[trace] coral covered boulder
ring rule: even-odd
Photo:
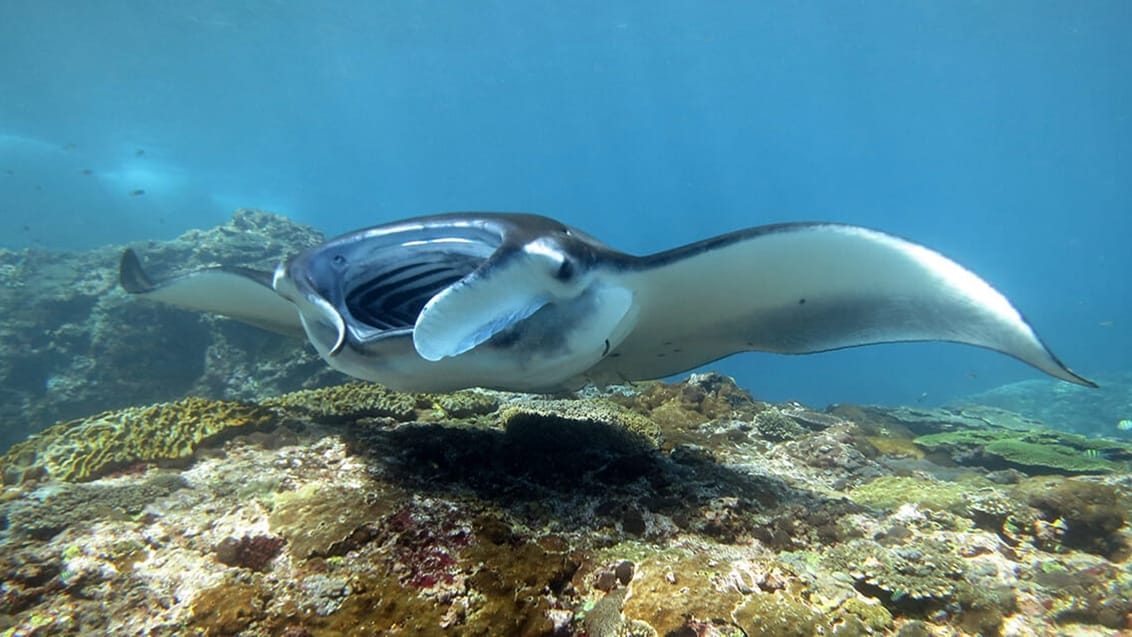
[[[251,404],[195,398],[188,398],[180,401],[107,412],[58,424],[13,447],[0,461],[5,482],[13,483],[40,476],[67,481],[89,480],[135,463],[181,460],[191,457],[198,446],[217,437],[252,431],[271,425],[275,419],[273,412]]]

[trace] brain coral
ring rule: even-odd
[[[271,411],[245,403],[194,398],[144,407],[105,412],[86,418],[60,423],[15,446],[0,459],[0,466],[6,483],[15,483],[44,475],[64,481],[80,481],[91,480],[114,470],[140,462],[166,461],[188,458],[201,443],[220,436],[263,428],[273,423],[275,418]]]

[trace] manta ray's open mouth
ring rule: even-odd
[[[407,259],[386,261],[367,268],[364,276],[352,282],[345,295],[345,306],[354,319],[378,330],[394,330],[412,328],[425,304],[437,294],[474,271],[486,259],[486,255],[431,251],[414,254]]]

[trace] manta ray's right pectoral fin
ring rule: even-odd
[[[122,255],[119,267],[119,281],[124,290],[132,294],[184,309],[221,315],[268,330],[292,336],[304,336],[304,330],[296,307],[276,293],[272,286],[272,274],[252,269],[220,266],[203,268],[166,279],[154,281],[145,272],[137,255],[132,249],[126,249]]]

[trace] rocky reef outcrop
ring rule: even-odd
[[[448,394],[404,394],[365,382],[303,390],[252,402],[184,401],[106,413],[54,426],[0,459],[8,483],[0,493],[0,629],[11,635],[149,634],[333,636],[383,634],[599,637],[803,635],[1119,635],[1132,628],[1132,473],[1120,443],[1089,443],[1018,425],[1029,421],[1001,409],[934,410],[844,406],[825,411],[761,402],[723,376],[700,373],[678,383],[646,383],[554,398],[474,390]],[[984,449],[996,440],[1016,440],[1093,460],[1103,447],[1106,465],[1079,472],[1035,461],[1009,464]],[[128,420],[134,436],[88,435]],[[57,467],[57,449],[66,449],[74,461]],[[124,458],[130,461],[100,464],[82,458]],[[169,457],[170,439],[182,453]],[[182,424],[167,433],[171,416]]]
[[[117,286],[118,263],[123,246],[111,246],[78,254],[38,250],[0,250],[0,370],[0,450],[53,423],[106,410],[173,400],[189,395],[219,399],[246,400],[343,380],[324,365],[303,341],[264,332],[229,320],[190,313],[131,298]],[[240,209],[229,223],[206,231],[191,231],[175,240],[135,246],[153,272],[167,273],[213,263],[272,269],[280,258],[322,240],[320,233],[274,214]]]

